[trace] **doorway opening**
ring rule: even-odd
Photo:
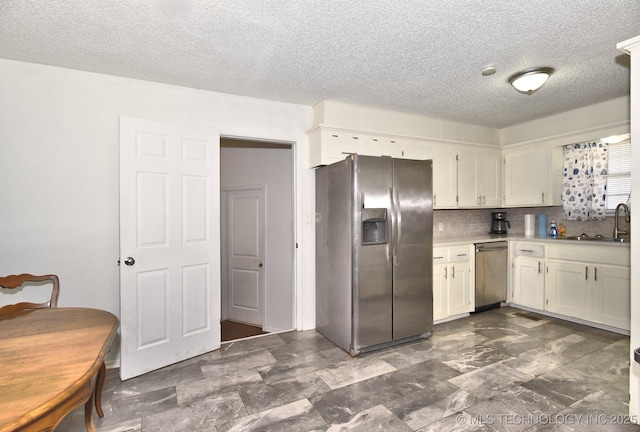
[[[294,226],[293,146],[288,143],[263,141],[227,137],[220,137],[220,172],[221,200],[220,204],[221,250],[221,341],[225,342],[268,333],[285,331],[294,329],[294,261],[295,255]]]

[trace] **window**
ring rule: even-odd
[[[614,210],[619,203],[626,203],[629,201],[631,189],[631,140],[628,138],[618,143],[608,145],[608,170],[607,183],[606,210]]]
[[[608,145],[600,140],[564,146],[563,188],[562,195],[564,219],[578,221],[603,220],[607,217],[606,201],[607,183]]]

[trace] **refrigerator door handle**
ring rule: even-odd
[[[395,198],[394,200],[395,204],[397,232],[396,243],[394,248],[395,250],[395,262],[398,263],[398,249],[401,242],[402,234],[402,210],[400,204],[398,188],[394,188],[394,192]]]
[[[391,238],[389,243],[390,259],[392,263],[395,262],[397,254],[396,247],[397,249],[397,213],[396,208],[394,188],[390,186],[389,191],[390,206],[391,224]]]

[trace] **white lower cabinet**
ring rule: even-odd
[[[547,265],[548,272],[547,279],[547,289],[546,310],[571,317],[589,320],[591,317],[591,305],[592,287],[591,283],[588,279],[589,266],[579,263],[569,262],[549,261]]]
[[[600,265],[594,268],[594,281],[592,299],[592,320],[607,325],[628,330],[630,329],[630,267]]]
[[[534,258],[519,256],[514,257],[514,283],[512,293],[512,302],[516,304],[540,310],[544,310],[544,299],[545,277],[544,269],[545,265],[544,259],[540,258]]]
[[[449,316],[466,313],[473,310],[471,303],[470,263],[468,259],[467,261],[454,262],[450,263],[449,294]]]
[[[473,310],[471,295],[472,288],[470,259],[471,245],[464,246],[440,247],[434,248],[433,257],[433,308],[434,320],[439,320],[455,315],[467,313]]]
[[[433,317],[434,321],[446,318],[449,316],[448,307],[448,280],[447,276],[448,270],[448,264],[436,264],[435,249],[434,252],[433,279]]]
[[[630,249],[624,246],[606,245],[595,242],[566,242],[559,240],[544,242],[528,241],[524,239],[510,244],[511,269],[510,302],[514,305],[548,312],[628,331],[630,327]],[[472,260],[472,245],[444,247],[440,246],[433,249],[433,315],[435,321],[474,311]]]
[[[519,241],[511,244],[512,273],[511,282],[511,304],[522,306],[626,330],[630,330],[630,251],[628,247],[607,246],[596,243],[579,244],[554,240],[548,243]]]
[[[512,245],[513,263],[512,267],[513,271],[513,275],[511,295],[511,302],[515,304],[540,310],[544,310],[545,272],[545,246],[539,243],[523,243],[517,242]]]
[[[547,263],[545,309],[552,312],[626,330],[630,330],[630,248],[567,245],[549,247],[549,259]]]

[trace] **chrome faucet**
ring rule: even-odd
[[[621,235],[627,235],[630,233],[627,231],[623,231],[619,229],[618,219],[619,209],[622,207],[625,213],[625,221],[630,224],[630,212],[628,207],[625,203],[621,203],[616,206],[614,217],[614,224],[613,239],[618,240]]]

